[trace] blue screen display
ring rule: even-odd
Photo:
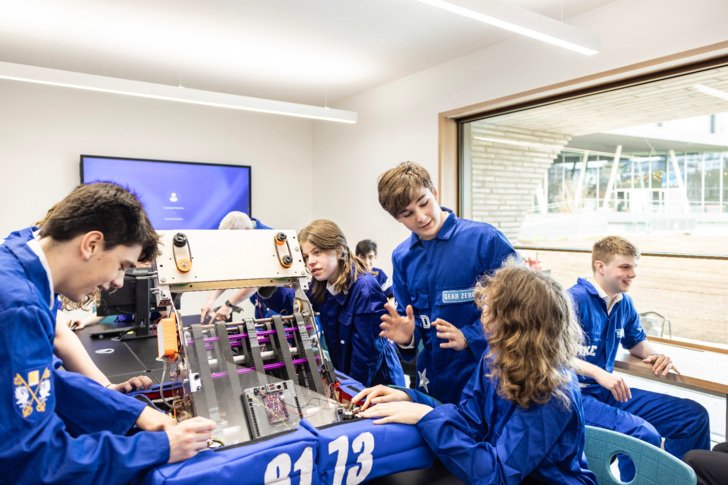
[[[110,181],[129,188],[140,198],[155,229],[162,230],[187,229],[216,229],[221,219],[229,212],[235,210],[250,214],[250,192],[251,170],[250,166],[238,166],[105,157],[81,155],[81,182]]]

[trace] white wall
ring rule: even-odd
[[[306,120],[106,94],[6,81],[0,81],[0,165],[2,169],[0,205],[3,209],[0,221],[0,238],[15,229],[27,226],[40,218],[51,205],[69,192],[79,181],[79,154],[88,154],[248,165],[252,165],[252,213],[268,225],[281,228],[300,228],[312,218],[312,199],[310,195],[312,164],[312,123]],[[204,181],[200,182],[200,190],[205,191]]]
[[[602,53],[591,57],[578,55],[528,39],[517,37],[366,92],[337,104],[337,108],[356,110],[359,114],[359,124],[352,126],[314,125],[314,170],[313,212],[318,216],[330,218],[340,224],[353,246],[360,238],[369,237],[379,241],[380,263],[385,270],[390,268],[389,255],[395,246],[408,235],[406,231],[378,206],[375,180],[379,174],[403,160],[417,161],[429,169],[433,177],[437,178],[437,113],[539,87],[726,40],[725,20],[728,16],[728,2],[724,0],[618,0],[586,13],[566,20],[571,24],[599,34],[602,40]]]

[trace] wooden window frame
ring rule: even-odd
[[[460,133],[460,126],[464,123],[514,111],[526,109],[574,98],[645,83],[707,69],[728,63],[728,40],[717,43],[581,77],[571,80],[557,83],[439,113],[438,118],[438,188],[440,203],[455,210],[459,216],[462,212],[462,193],[460,169],[461,165],[459,147],[461,138]]]

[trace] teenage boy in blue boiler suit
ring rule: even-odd
[[[190,458],[206,447],[214,427],[211,421],[199,417],[178,424],[171,418],[133,398],[104,387],[80,374],[59,370],[53,354],[53,343],[56,324],[56,295],[61,294],[73,301],[80,301],[98,289],[121,288],[126,270],[140,261],[150,261],[157,254],[157,236],[137,198],[118,185],[100,183],[81,186],[56,205],[40,230],[29,228],[10,234],[0,248],[0,357],[0,442],[0,481],[11,483],[128,483],[149,468]],[[141,431],[131,436],[125,436],[135,424]]]
[[[669,357],[656,352],[647,340],[631,298],[626,294],[634,278],[639,254],[636,247],[622,237],[610,236],[595,242],[592,253],[593,277],[586,279],[580,278],[570,290],[578,317],[585,334],[585,344],[581,357],[576,363],[582,387],[583,403],[587,424],[612,430],[633,436],[660,447],[664,438],[664,449],[680,459],[690,449],[709,449],[710,441],[709,418],[707,411],[699,404],[691,400],[629,387],[622,377],[613,375],[615,359],[620,344],[633,355],[652,365],[652,370],[656,376],[666,376],[674,367]],[[619,462],[623,480],[630,480],[635,473],[631,462]]]
[[[442,208],[437,203],[437,192],[427,171],[421,166],[412,162],[404,162],[380,176],[378,182],[379,200],[382,207],[412,232],[411,236],[397,247],[392,254],[394,295],[398,305],[397,310],[388,302],[387,309],[388,313],[382,316],[381,334],[398,344],[405,359],[411,360],[421,341],[423,348],[417,355],[417,389],[443,402],[459,403],[461,393],[488,346],[480,321],[480,311],[474,301],[474,287],[481,276],[496,271],[507,258],[516,256],[514,249],[502,233],[489,224],[460,219],[448,209]]]

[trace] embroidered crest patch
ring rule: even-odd
[[[16,374],[13,381],[15,402],[23,417],[27,418],[35,412],[44,413],[46,410],[46,403],[51,394],[51,373],[48,367],[33,369]]]

